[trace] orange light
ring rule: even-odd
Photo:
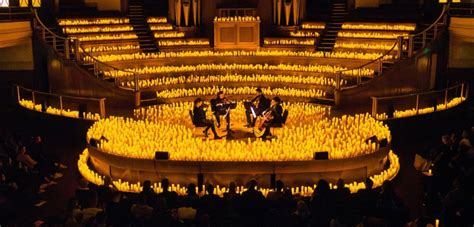
[[[28,5],[28,0],[20,0],[19,3],[20,7],[28,7],[29,3]]]

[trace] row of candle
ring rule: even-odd
[[[158,31],[173,30],[173,26],[170,24],[150,24],[149,26],[151,31]]]
[[[112,45],[104,44],[82,45],[82,46],[85,52],[91,53],[98,52],[110,52],[114,51],[133,50],[140,50],[140,46],[137,42],[136,44],[116,44]],[[80,49],[81,53],[83,50],[81,49]]]
[[[301,28],[304,29],[317,30],[321,30],[325,29],[325,23],[323,22],[304,22],[301,24]]]
[[[216,17],[214,18],[214,22],[247,22],[256,21],[260,21],[260,17],[259,16],[255,17],[251,16],[232,16],[230,17]]]
[[[349,70],[345,67],[328,65],[309,65],[287,64],[270,65],[266,64],[238,64],[234,63],[232,64],[201,64],[197,65],[165,66],[147,66],[139,68],[125,68],[126,71],[116,70],[104,71],[104,76],[117,78],[118,77],[131,76],[133,71],[138,74],[147,74],[170,73],[191,72],[220,70],[218,71],[241,70],[249,70],[272,71],[283,71],[306,72],[329,73],[337,73],[341,71],[343,75],[354,76],[365,76],[369,77],[374,75],[374,69],[364,68],[353,70]]]
[[[293,39],[283,38],[277,39],[274,38],[270,39],[264,39],[264,44],[269,45],[304,45],[311,46],[315,45],[316,42],[315,39]]]
[[[371,42],[352,40],[336,40],[334,47],[337,48],[358,49],[382,50],[389,50],[393,48],[395,49],[393,50],[397,50],[398,46],[399,45],[394,42],[389,42],[383,41],[379,42],[369,41]]]
[[[252,141],[249,137],[247,141],[231,140],[204,140],[194,136],[193,130],[183,122],[191,122],[188,113],[180,113],[181,123],[176,123],[178,117],[170,118],[164,118],[160,121],[138,120],[113,117],[99,120],[87,131],[87,139],[106,137],[109,141],[102,141],[99,148],[105,152],[124,157],[147,159],[153,159],[156,150],[163,150],[169,152],[171,160],[233,161],[270,161],[311,160],[315,150],[328,151],[329,159],[343,159],[374,153],[377,149],[376,143],[366,143],[366,139],[375,135],[380,139],[386,138],[391,141],[390,132],[387,126],[368,115],[343,116],[339,118],[332,118],[324,117],[320,119],[308,117],[306,123],[299,119],[288,119],[289,123],[274,133],[279,138],[268,141],[263,141],[259,139]]]
[[[147,23],[166,23],[168,22],[166,17],[148,17],[147,19]]]
[[[301,30],[297,30],[299,31],[291,31],[290,34],[291,37],[318,37],[320,36],[319,32],[313,31]]]
[[[145,53],[142,52],[138,53],[116,54],[107,54],[99,55],[95,58],[103,62],[125,61],[132,60],[158,59],[167,58],[196,57],[268,57],[272,56],[277,57],[290,57],[333,58],[358,59],[371,60],[377,59],[383,55],[383,53],[374,53],[352,52],[347,51],[343,52],[307,51],[274,50],[265,50],[249,51],[245,50],[225,51],[201,50],[203,51],[187,51],[167,52]],[[83,61],[92,61],[92,58],[85,57]],[[386,56],[388,59],[394,57]]]
[[[400,168],[399,159],[391,150],[388,155],[389,167],[381,173],[369,177],[374,182],[373,187],[376,188],[382,186],[383,182],[387,180],[392,180],[397,174]],[[86,148],[81,155],[77,164],[79,171],[84,178],[90,182],[97,185],[104,185],[105,181],[104,182],[105,177],[93,171],[88,165],[89,154]],[[119,178],[119,179],[112,180],[112,185],[120,191],[125,192],[140,193],[143,188],[140,182],[132,183],[123,180]],[[306,197],[312,196],[313,193],[317,186],[315,183],[314,185],[308,186],[290,187],[292,195],[300,195]],[[344,185],[349,189],[351,193],[355,193],[361,189],[365,189],[365,184],[362,182],[357,182],[355,181]],[[186,195],[187,187],[176,184],[171,184],[168,189],[169,191],[173,191],[182,196]],[[223,198],[224,193],[229,192],[229,190],[226,186],[215,185],[213,193]],[[151,187],[155,193],[160,193],[164,190],[160,182],[154,182]],[[266,198],[267,194],[275,189],[263,188],[255,188],[260,191]],[[237,186],[236,189],[237,194],[241,194],[247,190],[244,186]],[[203,190],[200,192],[196,186],[196,191],[200,197],[206,193],[206,185],[203,185]],[[335,189],[338,187],[330,183],[330,189]]]
[[[95,41],[114,40],[133,39],[138,39],[138,36],[134,33],[130,33],[126,32],[128,33],[108,34],[87,34],[89,35],[82,34],[78,35],[76,34],[71,37],[74,37],[81,41]]]
[[[342,30],[337,33],[337,37],[341,37],[360,38],[383,39],[395,39],[400,36],[407,37],[408,37],[409,33],[408,32],[396,31],[373,31],[375,32],[369,31],[360,30],[348,31]]]
[[[390,23],[374,23],[354,22],[344,22],[342,25],[342,29],[364,30],[385,30],[406,31],[414,31],[416,27],[416,24],[410,24]]]
[[[406,110],[395,110],[393,116],[395,118],[401,118],[430,113],[435,112],[435,108],[433,107],[425,107],[427,108],[422,108],[418,109],[418,111],[414,108]],[[445,105],[445,103],[437,104],[436,107],[436,111],[446,110],[447,109],[451,108],[460,104],[467,99],[463,97],[455,97],[447,102]],[[384,120],[388,119],[388,115],[386,113],[382,113],[380,114],[376,114],[376,118],[380,120]]]
[[[134,116],[136,119],[145,120],[151,122],[160,122],[164,121],[173,124],[182,124],[187,126],[193,128],[192,124],[189,120],[189,110],[193,109],[193,102],[180,102],[177,103],[158,105],[139,108],[134,110]],[[287,116],[286,124],[287,126],[308,124],[316,120],[320,120],[324,117],[330,116],[331,112],[331,107],[299,102],[293,103],[283,102],[282,107],[292,114]],[[231,122],[238,124],[246,124],[245,108],[243,102],[238,101],[235,110],[231,116]],[[215,117],[210,111],[206,111],[208,119],[212,119]]]
[[[133,31],[133,27],[130,25],[121,25],[119,26],[89,26],[85,27],[85,26],[66,27],[62,28],[63,32],[67,34],[89,33],[108,32],[114,32],[129,31]]]
[[[80,25],[94,25],[115,24],[127,24],[130,22],[128,18],[72,18],[68,19],[59,19],[57,23],[61,26]]]
[[[216,94],[217,92],[222,91],[226,93],[232,95],[242,95],[255,94],[256,87],[237,87],[233,88],[213,86],[213,87],[186,88],[169,89],[156,92],[157,98],[163,98],[167,99],[172,98],[189,97],[204,96]],[[326,92],[324,90],[316,89],[306,89],[288,88],[264,88],[262,89],[265,94],[276,96],[296,97],[317,98],[326,96]]]
[[[75,110],[65,109],[56,108],[51,106],[46,106],[46,113],[48,114],[61,116],[73,118],[79,118],[79,111]],[[32,100],[21,99],[19,102],[20,105],[31,110],[37,111],[38,112],[42,112],[43,109],[41,104],[34,104]],[[101,116],[97,113],[93,113],[87,112],[84,117],[85,119],[92,120],[99,120]]]
[[[185,36],[185,32],[175,31],[155,31],[154,33],[154,37],[157,38],[180,38]]]
[[[143,88],[167,85],[185,84],[198,83],[205,83],[228,82],[271,82],[284,83],[307,84],[336,87],[336,81],[334,78],[321,76],[308,76],[298,75],[294,76],[290,75],[274,74],[250,74],[246,75],[238,74],[228,74],[221,75],[208,75],[170,76],[151,79],[142,79],[138,80],[138,87]],[[128,87],[135,87],[135,81],[127,81],[125,82],[121,82],[121,86]],[[347,85],[348,81],[344,79],[341,79],[340,84],[342,86]]]
[[[188,46],[207,45],[207,46],[210,44],[208,39],[180,39],[176,40],[157,40],[158,46]]]

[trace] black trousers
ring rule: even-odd
[[[201,127],[205,127],[204,133],[205,132],[206,134],[208,130],[211,129],[215,137],[219,136],[218,135],[216,131],[215,125],[214,125],[213,121],[205,119],[206,120],[201,121],[198,126]]]
[[[226,114],[226,111],[216,111],[215,110],[214,115],[216,118],[216,120],[219,127],[220,125],[220,116],[222,116]],[[227,128],[230,128],[230,112],[226,115],[225,119],[227,124]]]

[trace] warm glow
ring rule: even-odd
[[[151,24],[150,26],[150,30],[155,31],[172,30],[173,30],[173,26],[169,24]]]
[[[70,37],[76,38],[83,42],[86,41],[96,41],[111,40],[115,40],[134,39],[138,39],[138,36],[134,33],[126,32],[128,33],[123,32],[125,33],[117,33],[109,34],[105,33],[99,34],[75,34]]]
[[[256,21],[260,21],[260,19],[257,15],[257,17],[249,16],[235,16],[233,17],[216,17],[214,18],[214,22],[247,22]]]
[[[398,45],[393,41],[384,41],[376,42],[380,40],[372,41],[367,41],[355,39],[346,40],[348,39],[340,40],[342,39],[337,39],[334,48],[356,49],[361,49],[361,50],[365,49],[376,50],[389,50],[393,48],[397,51]]]
[[[190,72],[205,71],[211,71],[246,70],[277,71],[311,72],[326,73],[337,73],[348,68],[345,67],[329,65],[314,65],[280,64],[276,65],[260,64],[238,64],[235,63],[231,64],[206,64],[192,65],[170,66],[147,66],[139,68],[128,68],[121,70],[116,70],[104,71],[104,75],[108,77],[120,77],[131,76],[133,71],[138,74],[147,74],[170,73]],[[361,68],[363,69],[345,71],[341,74],[351,76],[366,76],[370,77],[374,75],[374,70],[366,68]]]
[[[133,31],[133,27],[130,25],[120,25],[118,26],[71,26],[63,27],[63,32],[67,34],[88,33],[110,32]]]
[[[295,32],[294,31],[290,32],[290,36],[293,37],[318,37],[321,35],[318,32],[314,31],[307,31],[303,30],[299,30]]]
[[[156,93],[158,98],[174,98],[200,96],[204,96],[213,95],[220,91],[224,91],[226,94],[233,95],[242,95],[255,94],[256,87],[240,87],[234,88],[220,87],[215,86],[211,87],[188,88],[190,89],[182,88],[173,89],[158,91]],[[285,88],[262,88],[263,92],[268,95],[275,96],[298,97],[315,98],[326,97],[326,92],[322,90],[318,89],[307,89]]]
[[[153,159],[155,151],[160,150],[169,152],[171,160],[235,161],[273,161],[312,160],[314,151],[329,151],[329,159],[341,159],[354,157],[375,152],[377,148],[375,143],[365,143],[366,139],[375,135],[380,139],[386,138],[391,141],[390,131],[387,126],[371,117],[368,114],[333,118],[325,117],[327,109],[310,104],[286,104],[283,108],[288,109],[289,113],[286,125],[282,128],[276,129],[274,133],[278,138],[271,141],[263,141],[259,139],[252,141],[249,137],[247,141],[231,140],[204,140],[194,135],[188,111],[192,109],[192,103],[178,103],[149,108],[144,108],[135,113],[139,120],[113,117],[97,121],[88,131],[86,139],[106,137],[109,141],[103,141],[98,147],[105,152],[120,156],[147,159]],[[245,120],[244,111],[235,111],[230,122],[241,124],[236,120]],[[239,108],[243,110],[243,105],[239,104]]]
[[[373,188],[382,186],[383,182],[386,180],[392,180],[397,175],[400,168],[399,158],[391,150],[388,155],[388,158],[390,166],[385,170],[379,174],[368,177],[374,181]],[[97,185],[104,185],[104,179],[105,177],[93,171],[88,165],[89,153],[86,148],[82,153],[77,163],[78,168],[81,175],[90,182]],[[140,182],[136,183],[132,183],[118,179],[112,179],[112,185],[120,191],[138,193],[142,191],[142,187]],[[307,197],[311,196],[317,185],[316,184],[308,186],[291,187],[290,189],[293,195],[299,195]],[[356,193],[358,190],[366,188],[364,182],[355,182],[345,184],[345,187],[350,189],[351,193]],[[168,190],[176,192],[179,195],[186,195],[186,186],[171,184]],[[214,194],[222,197],[225,192],[229,191],[225,186],[215,185]],[[163,191],[160,183],[153,183],[152,187],[155,192],[159,193]],[[257,188],[257,190],[262,192],[262,194],[266,197],[269,192],[274,190],[273,189],[263,188]],[[237,186],[235,191],[239,194],[243,193],[246,190],[244,186]],[[196,187],[196,192],[198,192],[201,197],[206,190],[204,184],[202,193]],[[331,183],[331,188],[335,188]],[[438,224],[439,220],[437,220]]]
[[[147,20],[147,22],[151,24],[152,23],[167,23],[167,18],[165,17],[148,17]]]
[[[111,52],[115,51],[132,50],[140,50],[140,46],[137,42],[137,44],[126,44],[128,43],[120,44],[116,44],[110,45],[102,43],[100,44],[92,44],[88,45],[86,44],[82,45],[83,49],[87,52],[89,53],[100,52]],[[82,53],[82,48],[80,50]]]
[[[282,38],[264,38],[264,44],[267,45],[301,45],[312,46],[316,44],[315,39],[300,39]]]
[[[325,29],[325,23],[323,22],[303,22],[301,26],[303,30],[304,29],[317,30],[321,30]]]
[[[154,33],[154,37],[157,38],[175,38],[184,37],[185,35],[185,33],[184,32],[172,31],[155,31]]]
[[[74,118],[79,118],[79,111],[75,110],[65,109],[61,109],[63,110],[54,107],[48,106],[46,108],[46,113],[49,114],[67,117]],[[33,101],[29,100],[21,99],[19,102],[20,105],[31,110],[37,111],[38,112],[42,112],[42,105],[40,104],[34,104]],[[92,120],[99,120],[101,116],[97,113],[92,113],[88,112],[86,113],[85,114],[85,119]]]
[[[157,42],[159,46],[191,46],[206,45],[208,46],[210,44],[208,39],[179,39],[171,40],[161,39],[163,40],[158,40]]]
[[[276,74],[253,74],[249,75],[235,74],[227,74],[223,75],[209,75],[203,76],[199,75],[179,76],[160,77],[152,79],[139,79],[139,87],[142,88],[152,87],[166,85],[187,84],[196,83],[205,83],[228,82],[271,82],[293,84],[311,84],[323,86],[329,86],[336,87],[336,80],[333,78],[321,76],[306,76],[300,75],[296,76]],[[121,86],[128,87],[134,87],[134,81],[121,82]],[[341,86],[342,86],[347,84],[347,80],[341,78]]]
[[[342,25],[342,29],[363,30],[381,30],[402,31],[414,31],[416,27],[416,24],[408,23],[376,23],[354,22],[344,22]]]
[[[71,25],[94,25],[119,24],[128,24],[130,19],[126,18],[71,18],[69,19],[58,19],[58,22],[60,26]]]
[[[382,39],[395,39],[399,37],[399,36],[403,36],[407,39],[409,34],[408,32],[398,31],[362,31],[364,30],[359,31],[355,30],[356,31],[348,31],[342,30],[338,32],[337,36],[340,37],[361,38]]]

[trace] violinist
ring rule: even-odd
[[[252,127],[255,125],[255,121],[256,117],[261,115],[263,111],[264,111],[270,107],[270,100],[264,96],[263,92],[261,88],[257,88],[256,91],[257,95],[249,102],[244,103],[244,104],[246,111],[246,115],[247,123],[246,127]]]
[[[219,139],[222,137],[219,137],[217,133],[215,128],[214,123],[212,120],[206,119],[206,109],[205,111],[206,106],[203,102],[201,98],[198,98],[194,100],[193,116],[193,121],[196,127],[205,127],[205,129],[203,132],[206,138],[207,136],[208,138],[208,130],[211,129],[214,135],[214,139]]]
[[[264,125],[265,125],[265,131],[262,137],[267,138],[272,136],[270,130],[271,127],[277,127],[281,126],[283,118],[282,116],[283,112],[283,109],[281,105],[281,99],[277,96],[275,96],[271,101],[270,107],[263,112],[261,116],[268,116],[266,121]]]
[[[219,91],[216,98],[211,100],[211,110],[212,110],[217,122],[217,127],[219,128],[221,124],[220,119],[221,116],[224,116],[227,124],[226,129],[227,131],[231,131],[230,128],[230,106],[231,101],[225,97],[225,95],[223,91]]]

